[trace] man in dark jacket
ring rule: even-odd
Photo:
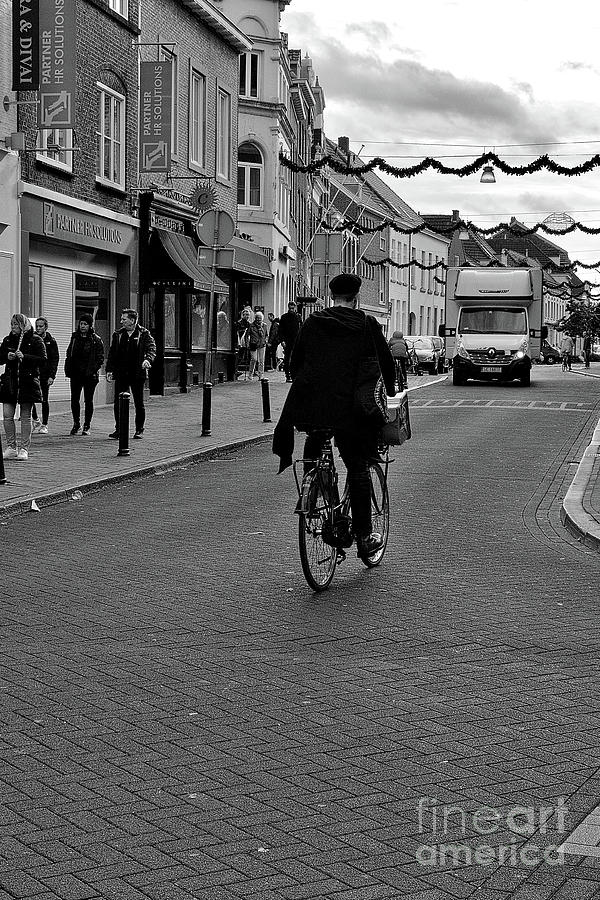
[[[94,394],[99,381],[99,371],[104,361],[104,346],[100,337],[95,333],[93,315],[89,313],[83,313],[79,316],[77,328],[73,334],[66,352],[64,368],[65,376],[70,379],[71,405],[73,424],[70,434],[73,436],[78,434],[81,427],[80,416],[80,400],[82,390],[84,397],[84,424],[81,436],[89,436],[94,409]]]
[[[301,328],[291,359],[291,372],[293,381],[274,435],[273,452],[281,458],[280,472],[292,463],[293,427],[308,432],[304,450],[304,459],[315,459],[320,455],[323,439],[314,429],[332,428],[341,457],[347,469],[354,530],[361,554],[370,555],[382,547],[381,535],[372,531],[369,459],[377,455],[377,432],[360,420],[355,403],[355,387],[359,364],[362,356],[372,356],[375,348],[387,394],[394,397],[396,376],[395,363],[378,322],[357,308],[361,281],[357,275],[341,274],[330,282],[333,306],[311,315]]]
[[[48,320],[44,317],[38,317],[35,323],[36,332],[45,344],[47,357],[45,364],[40,370],[40,383],[42,394],[41,410],[42,414],[41,422],[38,416],[35,403],[32,408],[33,433],[48,434],[49,406],[48,396],[50,387],[55,380],[60,356],[57,343],[48,330]]]
[[[135,407],[135,429],[134,438],[139,439],[143,437],[145,421],[145,412],[143,391],[147,372],[156,358],[156,345],[154,339],[148,330],[138,324],[138,312],[132,309],[124,309],[121,316],[121,328],[113,333],[106,368],[107,380],[115,382],[114,408],[115,430],[109,436],[114,439],[119,439],[119,394],[130,390],[132,395]]]
[[[300,329],[302,322],[301,318],[298,314],[296,304],[293,300],[288,303],[288,312],[282,315],[279,323],[278,336],[278,341],[283,344],[284,350],[284,357],[283,364],[287,382],[291,382],[290,361],[291,357]]]

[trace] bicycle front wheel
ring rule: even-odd
[[[304,484],[303,491],[308,491],[307,512],[299,513],[299,549],[302,568],[306,581],[313,590],[319,592],[326,589],[334,577],[337,561],[337,550],[323,541],[323,526],[330,516],[334,499],[328,488],[323,486],[316,471]]]
[[[382,561],[387,545],[389,533],[389,497],[386,478],[381,467],[378,463],[370,463],[369,470],[371,485],[371,498],[372,530],[380,534],[383,541],[382,547],[371,555],[365,555],[359,554],[361,560],[368,567],[375,567]]]

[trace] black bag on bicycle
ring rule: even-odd
[[[368,319],[365,315],[363,353],[358,364],[354,395],[354,413],[357,420],[376,432],[387,422],[387,396],[374,341]]]

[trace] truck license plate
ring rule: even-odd
[[[481,369],[482,373],[497,374],[502,372],[502,371],[501,367],[491,366],[483,366]]]

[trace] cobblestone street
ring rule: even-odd
[[[0,899],[71,900],[355,900],[476,898],[480,900],[592,900],[600,898],[600,873],[591,829],[588,855],[567,855],[559,866],[546,860],[544,850],[559,845],[600,802],[598,584],[600,556],[579,544],[559,522],[561,501],[600,415],[599,381],[543,370],[529,391],[515,386],[434,384],[411,395],[414,439],[398,451],[391,471],[392,533],[383,565],[366,571],[351,552],[325,595],[313,595],[303,581],[298,559],[292,476],[278,476],[268,440],[136,481],[111,485],[74,501],[8,519],[0,528],[3,560],[1,786],[2,793]],[[451,843],[476,850],[489,845],[491,858],[457,863],[423,850]],[[536,824],[528,831],[508,827],[516,806],[532,811]],[[480,832],[472,819],[485,807],[496,813],[496,829]],[[495,849],[509,845],[517,855],[499,866]]]

